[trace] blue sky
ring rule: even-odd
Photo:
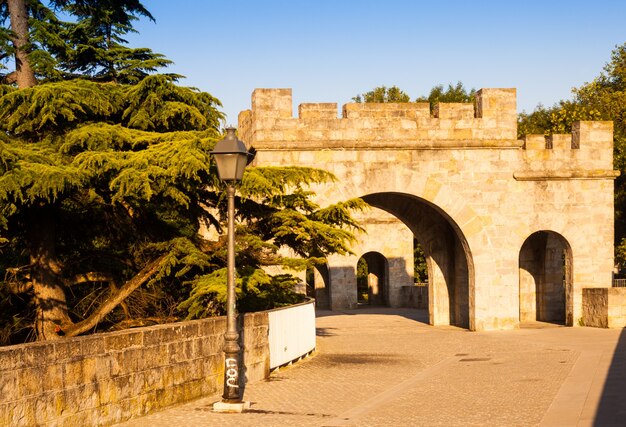
[[[144,4],[156,19],[156,23],[143,19],[136,26],[140,33],[129,37],[132,46],[151,48],[176,62],[169,70],[186,76],[182,83],[211,93],[222,101],[228,124],[236,124],[238,111],[249,108],[251,92],[258,87],[289,87],[293,89],[294,111],[300,102],[336,102],[340,106],[356,95],[381,85],[397,85],[413,98],[427,94],[432,86],[462,81],[467,88],[498,87],[516,87],[518,96],[518,110],[532,111],[539,102],[547,106],[571,97],[571,88],[592,80],[601,72],[615,46],[626,43],[626,1],[475,0],[421,1],[382,0],[378,1],[282,0],[255,1],[217,0],[144,0]]]

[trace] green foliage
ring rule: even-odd
[[[220,102],[209,94],[196,91],[189,88],[180,87],[173,84],[175,79],[168,76],[158,75],[143,79],[140,84],[131,87],[126,94],[127,106],[123,109],[122,122],[129,127],[149,131],[164,132],[178,130],[189,130],[210,128],[217,130],[225,116],[216,109],[222,106]]]
[[[455,85],[449,84],[445,90],[443,85],[438,85],[432,88],[428,96],[429,97],[422,96],[417,98],[415,102],[430,102],[431,111],[437,103],[473,103],[475,99],[475,95],[476,91],[473,88],[468,91],[464,86],[462,82],[458,81]]]
[[[352,98],[353,101],[359,103],[363,102],[368,103],[402,103],[410,101],[410,96],[396,86],[389,87],[383,86],[379,86],[370,91]]]
[[[245,267],[238,269],[238,275],[236,283],[237,307],[240,312],[250,312],[271,309],[303,302],[306,297],[293,291],[299,279],[287,274],[270,276],[263,269]],[[212,273],[200,276],[189,283],[192,287],[190,297],[178,306],[180,310],[187,313],[186,319],[194,319],[223,314],[225,311],[227,294],[226,283],[227,270],[223,268]]]
[[[414,283],[428,283],[428,272],[427,265],[424,252],[421,246],[418,241],[414,238]]]
[[[357,283],[357,301],[360,303],[368,303],[369,299],[369,282],[368,284],[369,268],[366,259],[362,257],[358,260],[357,265],[356,277]]]
[[[45,135],[64,132],[68,129],[84,122],[101,120],[119,114],[120,109],[121,87],[112,85],[103,85],[83,80],[72,80],[8,92],[0,98],[0,129],[17,137],[33,141],[37,141]]]
[[[531,114],[524,112],[518,115],[518,137],[522,139],[525,135],[534,134],[541,134],[545,135],[570,133],[574,122],[584,120],[603,120],[600,111],[578,102],[568,101],[560,101],[558,104],[550,108],[545,108],[540,103]]]
[[[546,108],[540,103],[531,114],[524,111],[518,115],[518,138],[522,138],[526,135],[537,134],[542,134],[547,135],[551,125],[551,116],[553,108]]]
[[[125,34],[136,32],[133,27],[133,22],[142,17],[155,21],[152,16],[140,2],[135,0],[50,0],[47,7],[42,1],[25,1],[30,19],[28,54],[30,64],[40,81],[56,81],[78,77],[90,79],[101,82],[114,82],[126,84],[136,84],[149,75],[171,64],[171,61],[147,48],[131,48],[126,45]],[[7,2],[0,2],[0,24],[6,24],[0,27],[0,69],[4,68],[15,51],[11,41],[11,34],[9,26]],[[66,17],[70,16],[70,21],[62,21],[56,13]]]

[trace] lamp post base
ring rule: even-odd
[[[244,401],[236,403],[229,403],[220,401],[213,404],[213,412],[226,413],[240,413],[250,408],[250,401]]]

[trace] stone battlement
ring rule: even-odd
[[[549,136],[539,135],[527,135],[523,141],[523,162],[525,171],[516,173],[514,178],[523,180],[540,178],[544,180],[557,179],[579,179],[608,178],[617,176],[618,172],[613,170],[613,122],[601,121],[580,121],[573,124],[572,134],[554,134]],[[550,170],[554,173],[537,175],[532,172],[541,170]]]
[[[575,122],[572,134],[528,135],[522,140],[517,140],[516,89],[482,89],[477,92],[475,105],[467,103],[440,103],[431,111],[428,103],[347,103],[342,108],[342,116],[338,117],[337,103],[304,103],[299,105],[297,119],[292,116],[292,89],[256,89],[252,96],[252,109],[241,112],[239,116],[239,135],[248,144],[265,151],[278,150],[300,151],[305,150],[382,150],[493,149],[513,149],[518,153],[510,166],[515,172],[514,177],[519,180],[578,179],[610,178],[617,175],[613,170],[613,122]]]
[[[252,96],[252,109],[241,112],[239,116],[239,132],[242,139],[258,148],[271,149],[278,141],[292,149],[373,147],[380,148],[420,148],[456,146],[492,146],[520,147],[516,140],[517,118],[515,89],[482,89],[477,94],[476,105],[461,103],[439,103],[431,114],[428,103],[348,103],[342,107],[342,118],[338,117],[337,103],[304,103],[298,107],[298,118],[292,118],[292,89],[256,89]]]

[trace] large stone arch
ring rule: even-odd
[[[438,207],[424,199],[410,194],[394,192],[369,194],[361,197],[369,204],[393,214],[409,228],[422,246],[427,260],[429,280],[429,322],[434,325],[447,325],[451,324],[467,328],[471,327],[471,321],[473,309],[474,276],[473,261],[469,245],[462,231],[451,217]]]

